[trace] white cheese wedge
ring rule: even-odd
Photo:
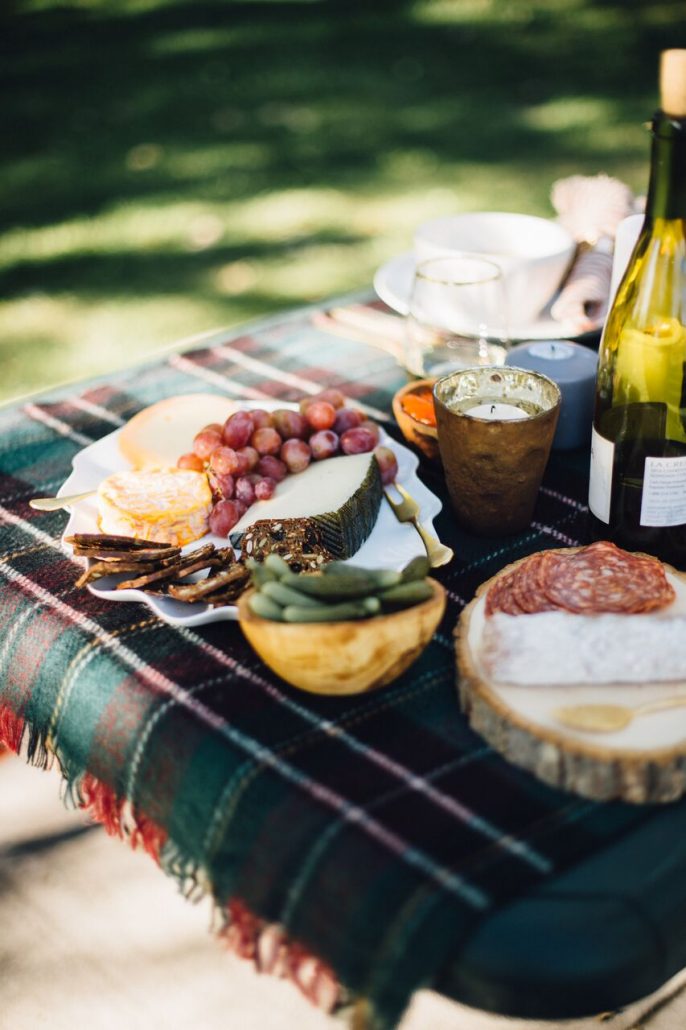
[[[479,660],[489,679],[497,683],[520,685],[570,685],[624,683],[652,683],[686,680],[686,615],[643,614],[631,615],[601,614],[586,616],[559,611],[550,611],[533,614],[512,616],[499,612],[486,619],[483,631]]]
[[[171,397],[154,404],[135,415],[122,429],[118,438],[119,449],[133,468],[161,468],[175,466],[180,456],[191,451],[195,435],[208,424],[216,422],[222,424],[239,407],[230,398],[212,394],[198,393]]]
[[[382,495],[380,475],[376,461],[371,453],[338,457],[313,463],[303,472],[289,476],[279,483],[271,500],[254,503],[230,533],[231,542],[237,544],[245,530],[259,520],[270,519],[311,518],[323,532],[325,543],[336,557],[344,558],[352,555],[370,534],[377,519]]]

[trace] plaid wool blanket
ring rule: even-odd
[[[547,472],[532,525],[524,535],[496,540],[471,538],[455,528],[439,472],[423,463],[419,473],[445,504],[435,528],[456,553],[456,561],[436,573],[448,592],[448,606],[442,625],[422,658],[394,684],[376,693],[341,699],[304,695],[273,676],[246,644],[237,623],[224,622],[193,629],[168,626],[136,603],[107,603],[74,586],[79,567],[59,547],[66,514],[33,512],[27,500],[55,492],[68,475],[74,455],[156,400],[179,393],[212,391],[234,397],[296,401],[327,386],[339,387],[393,432],[389,401],[405,376],[391,356],[305,310],[240,333],[210,337],[199,347],[96,382],[72,387],[1,411],[1,497],[0,739],[38,765],[56,758],[72,799],[89,808],[112,831],[146,847],[184,889],[210,892],[223,919],[223,934],[240,951],[275,973],[288,968],[320,1003],[331,1008],[345,991],[368,1002],[371,1022],[388,1028],[397,1022],[415,988],[431,984],[456,994],[462,949],[488,914],[522,898],[653,818],[653,808],[596,803],[554,790],[505,762],[469,729],[457,706],[452,629],[477,586],[505,564],[537,549],[585,542],[587,454],[555,455]]]

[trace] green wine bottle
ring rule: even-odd
[[[660,109],[654,117],[650,182],[644,223],[604,328],[600,348],[592,442],[589,502],[592,536],[610,539],[629,549],[649,552],[682,568],[686,567],[686,50],[669,50],[662,53],[660,73]]]

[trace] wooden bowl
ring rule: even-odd
[[[425,424],[412,417],[402,406],[403,399],[409,394],[433,389],[436,379],[423,379],[410,382],[395,393],[392,403],[393,414],[404,437],[409,443],[418,449],[428,458],[433,461],[440,461],[437,428]]]
[[[433,589],[433,596],[421,604],[389,614],[375,616],[364,620],[323,623],[288,623],[266,620],[250,612],[249,603],[253,590],[243,594],[238,603],[240,624],[244,635],[264,662],[283,679],[295,686],[313,693],[339,696],[359,693],[385,686],[404,672],[428,645],[445,610],[446,598],[444,589],[437,581],[429,580]]]

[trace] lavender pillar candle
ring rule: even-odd
[[[548,341],[522,343],[512,348],[507,355],[505,364],[542,373],[558,384],[562,395],[562,400],[559,420],[552,447],[557,450],[567,450],[586,445],[590,442],[596,373],[598,356],[595,351],[573,342],[552,340]]]

